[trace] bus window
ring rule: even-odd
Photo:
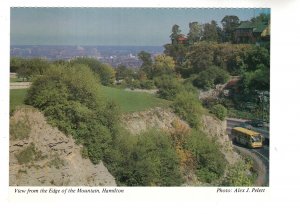
[[[260,142],[261,140],[261,136],[257,135],[259,136],[252,136],[251,138],[253,143],[254,142]]]

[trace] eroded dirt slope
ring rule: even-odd
[[[81,146],[77,145],[72,137],[68,137],[57,129],[47,124],[46,120],[42,113],[32,108],[23,108],[16,111],[10,119],[10,123],[19,123],[24,121],[30,125],[30,131],[29,135],[26,139],[18,140],[10,139],[9,182],[10,186],[48,186],[52,185],[65,186],[117,186],[114,177],[110,174],[105,166],[101,163],[97,165],[92,164],[89,159],[83,159],[81,155]]]

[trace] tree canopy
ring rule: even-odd
[[[187,36],[189,43],[193,43],[192,44],[196,42],[200,41],[200,40],[202,36],[202,30],[201,25],[197,22],[192,22],[190,23],[189,24],[189,34],[188,32]]]
[[[223,27],[224,37],[223,37],[225,42],[233,42],[234,40],[234,33],[233,35],[235,28],[239,27],[240,21],[238,17],[233,15],[228,15],[230,16],[225,16],[221,21]]]

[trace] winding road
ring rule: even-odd
[[[256,149],[252,149],[246,148],[240,145],[234,145],[234,147],[239,153],[243,155],[253,157],[251,158],[255,161],[254,166],[258,172],[258,177],[256,182],[255,185],[260,186],[268,186],[269,184],[269,145],[265,145],[261,148]],[[231,129],[236,126],[246,121],[246,120],[231,118],[227,118],[226,123],[227,121],[227,127],[226,129],[227,133],[231,138]]]

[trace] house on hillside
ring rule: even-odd
[[[245,21],[240,24],[235,30],[234,34],[235,42],[238,43],[253,44],[257,44],[259,45],[270,41],[270,23],[269,21],[267,22],[253,23],[249,21]]]
[[[181,44],[187,44],[188,43],[188,39],[184,36],[186,35],[180,34],[176,39],[172,39],[172,45]]]

